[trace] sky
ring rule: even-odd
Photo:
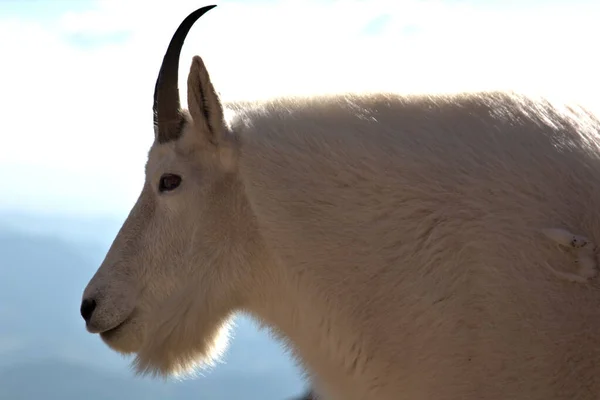
[[[0,181],[2,185],[0,210],[124,216],[135,201],[143,184],[145,159],[152,140],[152,98],[155,79],[167,44],[181,20],[193,10],[207,4],[219,4],[194,25],[182,50],[180,69],[181,104],[186,104],[185,83],[193,54],[202,56],[223,101],[260,99],[275,95],[386,89],[404,92],[504,89],[557,93],[595,104],[600,87],[598,50],[600,1],[552,0],[248,0],[203,2],[187,0],[142,2],[137,0],[0,0]]]

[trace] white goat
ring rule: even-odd
[[[166,52],[155,89],[155,142],[150,149],[143,191],[101,265],[84,292],[81,311],[89,332],[96,333],[115,351],[136,354],[135,365],[139,373],[178,374],[213,361],[225,347],[229,322],[235,312],[246,312],[271,329],[289,347],[308,372],[315,391],[327,400],[397,399],[501,400],[597,399],[600,395],[600,289],[589,279],[595,275],[595,246],[600,236],[600,120],[579,107],[566,107],[509,93],[482,93],[404,97],[388,93],[329,96],[232,105],[235,116],[228,122],[202,59],[194,56],[188,79],[188,111],[180,108],[177,73],[181,46],[193,22],[213,6],[194,11],[181,23]],[[574,247],[574,254],[555,243]],[[577,271],[576,260],[586,265]]]

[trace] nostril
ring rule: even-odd
[[[88,322],[91,318],[96,307],[96,301],[92,299],[84,299],[81,304],[80,311],[81,315],[86,322]]]

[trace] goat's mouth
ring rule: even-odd
[[[139,321],[135,321],[131,315],[119,324],[112,328],[99,333],[99,335],[103,342],[112,349],[123,354],[130,354],[138,351],[142,339],[140,330]]]
[[[97,333],[104,339],[109,338],[113,336],[119,332],[130,320],[130,317],[127,317],[127,318],[115,326],[106,330]]]
[[[131,317],[131,315],[120,321],[108,326],[104,326],[96,321],[88,321],[86,324],[86,329],[89,333],[102,335],[103,334],[115,330],[119,328],[127,322]]]

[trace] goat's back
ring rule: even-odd
[[[598,141],[599,123],[593,116],[515,96],[492,94],[404,98],[392,96],[347,97],[277,102],[245,111],[234,125],[242,140],[240,169],[248,195],[266,243],[289,276],[297,279],[283,304],[297,308],[293,322],[281,318],[273,322],[294,344],[296,351],[327,388],[349,388],[340,398],[417,399],[595,399],[600,391],[600,292],[596,283],[576,284],[561,279],[550,271],[575,272],[575,257],[542,235],[542,228],[564,228],[600,243],[600,186]]]

